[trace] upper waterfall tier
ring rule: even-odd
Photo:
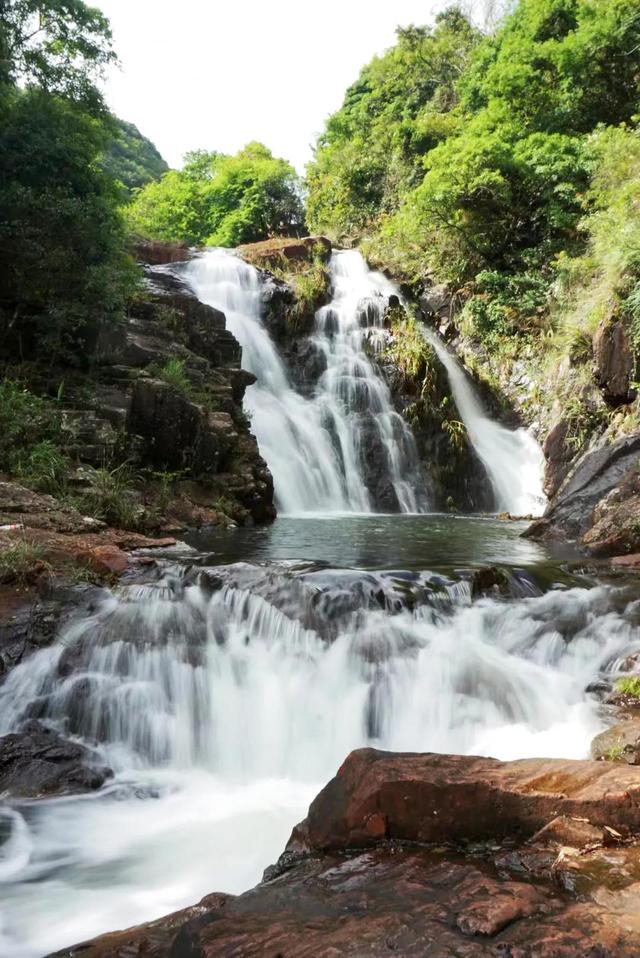
[[[225,312],[228,326],[243,347],[243,367],[257,376],[257,383],[247,391],[245,402],[259,446],[273,476],[278,510],[286,514],[322,513],[423,512],[427,506],[414,439],[409,427],[395,410],[387,387],[364,350],[383,329],[384,312],[395,289],[382,275],[370,271],[358,251],[334,252],[330,262],[333,300],[317,312],[313,340],[324,361],[324,371],[309,399],[293,389],[285,366],[261,319],[261,282],[259,273],[237,256],[225,250],[209,250],[189,264],[186,274],[200,300]]]

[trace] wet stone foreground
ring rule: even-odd
[[[312,956],[390,956],[445,958],[631,958],[636,955],[640,915],[640,770],[593,762],[530,760],[508,763],[456,756],[397,754],[365,749],[351,754],[334,778],[313,802],[307,820],[297,827],[279,864],[266,872],[262,884],[240,896],[210,894],[197,905],[161,920],[58,952],[54,958],[308,958]],[[422,841],[447,835],[452,839],[447,844]]]

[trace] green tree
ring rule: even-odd
[[[303,210],[298,179],[292,167],[285,161],[274,157],[268,149],[259,143],[251,143],[233,157],[200,151],[187,155],[184,170],[168,172],[159,182],[149,184],[137,193],[128,212],[128,221],[132,231],[144,237],[165,241],[183,241],[193,245],[233,246],[266,238],[271,235],[295,233],[303,226]]]
[[[4,266],[0,278],[0,345],[4,353],[22,358],[40,357],[82,363],[100,325],[119,319],[133,279],[133,267],[125,252],[124,227],[118,210],[119,194],[113,180],[101,172],[98,161],[109,136],[104,124],[74,103],[37,89],[15,90],[6,99],[0,139],[0,255]]]
[[[116,118],[114,118],[115,131],[112,139],[104,155],[103,164],[105,171],[117,181],[122,184],[129,195],[134,191],[153,181],[160,179],[170,168],[155,146],[147,137],[143,136],[135,125]]]
[[[100,12],[77,0],[4,0],[0,15],[0,254],[4,266],[0,275],[0,346],[6,358],[38,358],[79,363],[84,361],[101,324],[120,318],[133,276],[133,265],[124,252],[124,228],[118,209],[121,196],[113,179],[101,170],[99,161],[114,131],[93,81],[105,65],[114,59],[108,22]]]
[[[362,71],[357,81],[348,89],[341,109],[330,117],[316,147],[314,159],[307,169],[308,196],[308,220],[312,229],[337,235],[354,237],[375,226],[379,216],[397,210],[403,195],[422,181],[424,158],[434,147],[458,128],[459,120],[453,112],[457,102],[457,83],[480,36],[457,7],[437,16],[434,28],[411,26],[397,31],[398,43],[381,57],[375,57]]]
[[[102,101],[93,81],[106,65],[116,60],[111,45],[111,33],[108,20],[97,8],[91,7],[80,0],[2,0],[0,11],[0,84],[32,83],[47,91],[80,101],[95,109],[101,107]]]

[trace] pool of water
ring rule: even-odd
[[[215,528],[190,534],[186,541],[217,563],[241,561],[254,562],[293,560],[314,562],[341,568],[453,571],[457,568],[472,568],[490,565],[550,569],[578,557],[574,546],[558,543],[540,543],[522,537],[529,524],[525,521],[503,521],[493,517],[432,514],[420,516],[394,515],[281,517],[271,524],[259,527]]]

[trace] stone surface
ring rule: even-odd
[[[154,241],[138,240],[134,246],[134,253],[138,261],[146,264],[153,265],[166,264],[187,261],[192,254],[186,244],[180,243],[165,243]]]
[[[593,524],[582,537],[582,543],[591,555],[599,557],[617,556],[637,553],[640,548],[640,472],[637,463],[623,478],[621,482],[604,497],[596,506],[593,512]],[[632,566],[635,562],[631,561],[626,564]]]
[[[579,539],[588,532],[594,522],[594,510],[632,471],[636,471],[640,460],[640,433],[633,433],[584,454],[573,467],[571,473],[549,505],[543,517],[532,525],[526,534],[532,537],[547,539]]]
[[[600,323],[593,340],[594,376],[603,393],[606,403],[616,406],[629,402],[635,397],[636,393],[632,386],[635,369],[635,361],[632,347],[622,321],[612,321],[608,319]]]
[[[607,729],[595,737],[591,744],[591,753],[593,758],[597,760],[614,760],[624,762],[630,765],[640,765],[640,719],[630,719]]]
[[[0,795],[16,798],[29,798],[58,795],[94,790],[101,787],[112,774],[111,770],[93,762],[89,750],[80,745],[68,741],[36,721],[30,721],[19,731],[0,738]]]
[[[104,525],[93,518],[83,516],[73,507],[64,505],[52,496],[37,493],[15,482],[0,481],[0,525],[22,525],[42,529],[49,529],[62,532],[75,533],[89,532]]]
[[[551,498],[556,494],[569,473],[572,461],[575,455],[575,451],[567,441],[570,429],[570,421],[561,418],[550,430],[543,445],[543,451],[545,458],[545,470],[543,487],[546,497]]]
[[[502,839],[508,836],[528,838],[558,815],[586,818],[593,824],[640,832],[640,772],[604,763],[537,759],[506,763],[491,759],[419,753],[386,753],[369,748],[352,752],[335,777],[312,802],[307,819],[294,830],[287,849],[298,853],[371,845],[372,841],[368,824],[372,816],[383,816],[386,821],[385,838],[423,842]]]
[[[309,236],[300,238],[288,237],[271,239],[241,246],[240,251],[244,258],[251,263],[259,267],[266,268],[275,261],[283,259],[296,261],[309,259],[315,254],[320,254],[323,258],[328,259],[331,253],[331,243],[325,236]]]
[[[393,954],[407,958],[595,958],[635,958],[640,921],[640,850],[629,830],[640,830],[640,770],[605,763],[540,760],[506,763],[472,757],[384,753],[369,749],[353,752],[312,805],[307,820],[295,829],[288,850],[257,887],[239,896],[210,895],[195,906],[154,922],[62,950],[56,958],[251,958],[382,958]],[[410,844],[427,840],[439,843],[428,847]]]

